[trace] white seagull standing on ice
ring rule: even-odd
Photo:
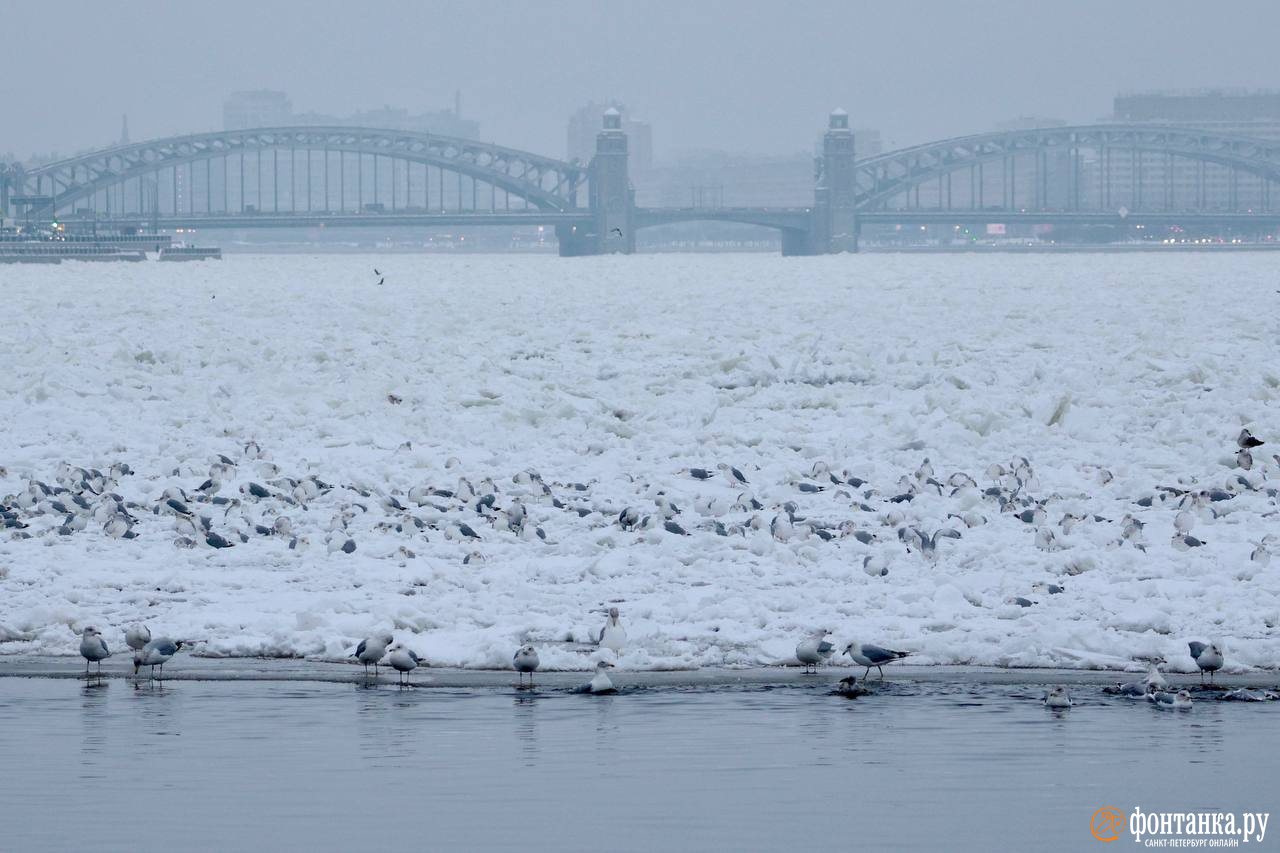
[[[823,663],[833,654],[835,647],[825,639],[830,632],[824,629],[813,632],[811,636],[798,644],[795,651],[796,658],[803,665],[805,674],[816,673],[817,666]]]
[[[870,667],[877,668],[883,680],[882,666],[909,656],[910,652],[897,651],[870,644],[850,643],[844,650],[857,664],[865,666],[864,680],[869,674]]]
[[[531,645],[526,644],[520,647],[516,652],[513,658],[513,666],[519,675],[521,685],[525,684],[523,677],[526,672],[530,675],[529,686],[533,687],[533,673],[538,669],[540,662],[536,649]]]
[[[364,665],[366,676],[369,665],[373,664],[376,677],[378,665],[393,641],[393,637],[389,635],[377,637],[371,637],[361,641],[353,655]]]
[[[412,650],[405,648],[402,644],[392,647],[388,662],[399,674],[398,682],[403,685],[408,686],[408,674],[418,667],[422,660]]]
[[[627,641],[627,633],[619,618],[619,611],[617,607],[610,607],[608,611],[608,618],[605,624],[601,629],[597,637],[597,644],[603,648],[607,648],[618,654],[622,651]]]
[[[1210,682],[1213,682],[1213,673],[1222,668],[1224,664],[1224,656],[1219,646],[1214,643],[1207,644],[1202,642],[1195,641],[1188,643],[1191,656],[1199,667],[1202,682],[1206,671],[1210,674]]]
[[[96,673],[101,674],[101,661],[111,654],[99,631],[92,627],[86,627],[83,631],[80,646],[80,653],[86,660],[86,678],[89,673],[89,663],[94,661],[98,664]]]

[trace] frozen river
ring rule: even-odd
[[[0,678],[0,794],[5,848],[35,853],[66,850],[472,850],[641,851],[654,850],[1074,850],[1092,847],[1091,818],[1096,810],[1275,812],[1273,752],[1280,735],[1276,703],[1221,702],[1199,695],[1192,710],[1177,713],[1101,694],[1101,676],[1025,673],[897,672],[872,694],[852,701],[827,694],[837,672],[807,678],[777,671],[713,676],[617,676],[624,693],[610,697],[573,696],[565,689],[580,678],[549,676],[537,691],[514,692],[508,674],[431,673],[434,685],[399,690],[389,678],[374,688],[315,681],[175,680],[158,689],[112,678],[95,687],[71,678]],[[1078,705],[1061,714],[1039,704],[1047,680],[1068,678]],[[280,664],[274,678],[298,676],[306,664]],[[255,664],[198,667],[205,676]],[[1275,834],[1248,849],[1277,849]]]
[[[361,637],[388,631],[438,666],[501,668],[527,639],[555,670],[591,667],[581,645],[617,605],[632,640],[619,663],[630,670],[784,663],[811,630],[908,650],[923,664],[1137,668],[1136,657],[1166,657],[1170,670],[1190,670],[1187,642],[1221,640],[1230,672],[1280,663],[1280,574],[1253,558],[1275,552],[1280,474],[1280,314],[1273,252],[1222,255],[858,256],[788,259],[766,255],[555,258],[520,256],[235,256],[214,264],[65,265],[5,269],[0,377],[0,654],[74,654],[79,630],[94,625],[114,649],[133,621],[196,644],[197,654],[345,658]],[[1245,426],[1267,441],[1244,468],[1235,441]],[[1175,521],[1189,527],[1196,546],[1174,540]]]

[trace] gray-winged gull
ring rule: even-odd
[[[835,649],[834,645],[824,639],[830,632],[825,630],[818,630],[797,645],[795,652],[796,659],[804,666],[805,673],[816,673],[817,666],[829,659]]]
[[[1189,692],[1184,689],[1175,693],[1161,691],[1148,694],[1148,699],[1159,708],[1183,710],[1190,708],[1192,704],[1192,698]]]
[[[352,656],[356,658],[364,665],[366,676],[369,664],[374,666],[376,677],[378,665],[393,641],[393,637],[389,635],[371,637],[361,641]]]
[[[399,674],[398,683],[408,685],[408,674],[418,667],[421,661],[418,655],[411,650],[406,648],[400,643],[391,648],[388,662]]]
[[[80,653],[86,660],[86,678],[89,673],[89,663],[94,662],[98,663],[97,671],[100,676],[101,670],[101,661],[110,656],[110,652],[99,631],[92,627],[86,627],[83,631],[80,646]]]
[[[871,667],[877,668],[883,680],[882,666],[909,656],[910,652],[899,651],[888,649],[871,644],[850,643],[844,650],[856,663],[865,667],[864,679],[868,674]]]
[[[1205,672],[1209,672],[1211,684],[1213,679],[1213,673],[1222,668],[1224,661],[1223,653],[1217,644],[1194,641],[1188,644],[1190,653],[1199,668],[1202,682]]]
[[[160,666],[159,680],[163,680],[163,672],[164,664],[170,660],[179,650],[183,646],[183,641],[174,641],[168,638],[161,637],[149,641],[140,649],[135,651],[133,658],[135,676],[139,673],[140,667],[145,666],[151,667],[150,677],[155,677],[155,667]]]
[[[529,686],[533,687],[533,673],[538,669],[540,662],[536,649],[531,645],[526,644],[520,647],[513,656],[513,668],[517,671],[522,687],[524,683],[524,674],[529,673]]]
[[[616,653],[621,653],[627,641],[627,633],[619,618],[619,611],[617,607],[610,607],[608,611],[608,619],[597,635],[597,644],[602,647],[610,649]]]
[[[577,688],[574,692],[580,693],[601,694],[615,693],[616,689],[606,671],[614,665],[606,661],[599,661],[596,665],[595,674],[590,682]]]

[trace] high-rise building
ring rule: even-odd
[[[1114,195],[1130,208],[1227,210],[1261,208],[1272,203],[1261,178],[1221,165],[1183,158],[1155,155],[1147,157],[1116,157],[1105,166],[1112,179],[1120,188]],[[1126,124],[1156,124],[1201,129],[1224,134],[1280,139],[1280,91],[1229,89],[1171,90],[1119,94],[1113,101],[1113,121]],[[1135,178],[1141,174],[1141,185]]]
[[[267,127],[278,127],[290,124],[292,117],[292,105],[288,96],[283,92],[268,90],[236,91],[223,103],[224,130],[238,130]]]
[[[623,115],[622,128],[628,139],[630,166],[632,172],[648,172],[653,166],[652,130],[649,123],[629,118],[626,106],[612,99],[606,104],[589,103],[573,113],[568,122],[566,155],[571,160],[576,159],[585,164],[590,162],[596,151],[596,137],[600,130],[602,117],[608,109],[613,108]]]

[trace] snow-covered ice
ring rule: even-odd
[[[910,662],[1147,668],[1137,658],[1165,656],[1171,669],[1193,672],[1187,641],[1221,641],[1230,671],[1280,663],[1280,580],[1249,554],[1280,527],[1275,489],[1280,483],[1280,309],[1274,253],[1218,255],[925,256],[642,256],[566,260],[525,256],[231,256],[219,264],[64,265],[0,270],[7,320],[1,328],[0,498],[20,524],[0,528],[0,652],[74,654],[80,628],[95,625],[114,648],[132,623],[196,643],[195,654],[346,657],[360,638],[387,630],[435,666],[506,667],[522,641],[537,645],[544,669],[592,668],[585,644],[617,605],[630,637],[617,662],[627,668],[728,666],[789,661],[800,638],[826,627],[839,648],[856,636],[913,652]],[[107,485],[132,506],[135,538],[112,538],[85,509],[83,530],[49,508],[58,495],[23,500],[32,478],[53,486],[75,466],[103,470],[122,461],[134,470]],[[177,486],[233,547],[175,547],[182,519],[152,510]],[[1197,548],[1171,546],[1181,500],[1158,487],[1230,493],[1192,509]],[[211,504],[194,496],[221,453],[230,459],[219,494],[242,502]],[[982,493],[1001,479],[1003,494],[1045,502],[1024,522]],[[461,479],[495,495],[493,512],[428,491],[457,491]],[[1248,472],[1237,468],[1235,439],[1245,425],[1265,441]],[[988,471],[1026,457],[1023,486]],[[335,486],[290,505],[299,478]],[[901,530],[914,525],[935,543],[930,555]],[[261,535],[284,514],[292,532]],[[622,529],[617,516],[629,507],[640,524]],[[738,486],[718,465],[734,466],[749,482]],[[952,526],[962,538],[931,535]]]

